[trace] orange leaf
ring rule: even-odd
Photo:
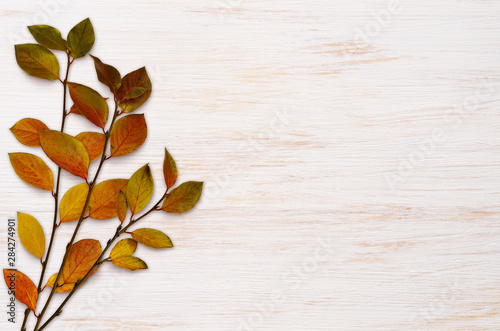
[[[131,234],[134,239],[140,243],[149,247],[157,249],[162,248],[169,248],[173,247],[171,240],[167,235],[162,232],[158,230],[147,228],[143,228],[133,231]]]
[[[39,120],[31,118],[26,118],[19,121],[10,129],[18,141],[27,146],[34,147],[40,146],[38,130],[49,129],[44,123]]]
[[[4,277],[6,284],[10,291],[14,292],[16,299],[25,304],[34,312],[35,312],[37,302],[38,298],[38,292],[36,287],[32,280],[27,276],[21,272],[14,269],[3,269]]]
[[[95,160],[103,153],[106,137],[104,134],[96,132],[83,132],[74,137],[81,141],[87,150],[89,155],[89,161],[91,162]]]
[[[200,199],[202,192],[203,182],[188,181],[182,184],[178,187],[174,189],[168,194],[163,203],[161,209],[169,213],[183,213],[188,211],[192,209]]]
[[[34,155],[26,153],[9,153],[9,157],[12,165],[17,175],[25,182],[35,187],[45,190],[52,191],[54,186],[53,174],[51,170],[42,159]]]
[[[126,238],[121,240],[115,245],[110,254],[110,258],[114,259],[121,256],[129,256],[133,254],[136,250],[137,246],[137,241],[133,240],[135,239]]]
[[[122,156],[131,153],[139,148],[144,142],[147,136],[147,128],[144,116],[144,114],[134,114],[119,119],[113,126],[110,134],[111,152],[111,157]]]
[[[148,164],[142,167],[133,174],[127,186],[126,195],[128,204],[133,215],[142,210],[147,204],[151,198],[153,193],[154,184],[151,172]]]
[[[41,260],[45,252],[45,237],[43,229],[39,222],[32,216],[24,213],[19,212],[17,213],[18,219],[18,234],[22,244],[26,250]]]
[[[77,107],[77,106],[73,104],[70,109],[69,113],[72,114],[83,116],[83,114],[81,112]]]
[[[127,269],[133,271],[137,270],[146,269],[148,268],[147,264],[142,260],[139,258],[132,256],[121,256],[114,259],[112,259],[112,263],[117,266],[121,268]]]
[[[127,200],[126,199],[126,195],[122,192],[124,191],[119,191],[117,197],[117,213],[120,221],[123,223],[126,217],[127,212],[128,208]]]
[[[142,105],[148,99],[151,94],[152,86],[145,67],[143,67],[124,76],[122,79],[120,88],[117,92],[118,97],[120,101],[119,105],[122,111],[126,113],[130,113],[134,111]],[[131,94],[137,94],[136,92],[132,93],[133,90],[131,89],[141,87],[146,90],[140,94],[136,97],[131,99],[125,99],[125,96],[130,97]],[[131,92],[128,91],[132,90]]]
[[[62,223],[67,222],[71,222],[79,219],[81,215],[88,194],[89,186],[85,183],[81,183],[71,188],[66,192],[61,201],[59,208],[60,219]],[[88,212],[89,208],[87,206],[87,210],[84,215]]]
[[[177,179],[177,175],[178,175],[175,161],[165,147],[165,156],[163,165],[163,169],[164,177],[167,188],[167,190],[171,188],[175,183]]]
[[[47,156],[54,162],[62,168],[73,174],[86,180],[88,174],[89,160],[89,155],[83,143],[77,139],[65,133],[52,130],[40,130],[40,142],[43,149]]]
[[[64,283],[74,283],[85,276],[85,275],[91,268],[101,254],[101,246],[99,241],[91,239],[83,239],[72,245],[69,252],[67,260],[63,268],[63,275]]]
[[[70,292],[74,289],[75,283],[66,283],[63,276],[60,276],[58,281],[58,285],[55,291],[60,293],[63,292]],[[48,286],[53,287],[58,273],[54,273],[49,279],[45,287]],[[98,267],[97,267],[90,273],[89,278],[91,276],[97,271]]]
[[[96,91],[86,86],[80,84],[68,82],[68,86],[71,98],[77,108],[84,117],[97,126],[104,129],[107,121],[109,110],[105,99]]]
[[[95,186],[92,192],[89,203],[90,208],[90,212],[89,216],[96,219],[107,219],[112,218],[117,216],[117,196],[120,190],[125,189],[129,180],[123,179],[110,179],[102,182]]]

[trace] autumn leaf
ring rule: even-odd
[[[92,192],[89,203],[90,211],[89,215],[91,218],[100,219],[102,220],[112,218],[117,216],[117,196],[120,190],[124,190],[127,185],[128,180],[124,179],[111,179],[102,182],[95,186]]]
[[[123,223],[126,217],[127,212],[128,208],[128,204],[127,202],[125,193],[122,192],[124,191],[119,191],[117,195],[117,213],[119,220]]]
[[[42,79],[53,80],[59,79],[59,71],[60,69],[58,60],[52,52],[45,47],[37,44],[23,44],[19,45],[15,45],[15,54],[18,65],[29,75]]]
[[[77,115],[84,116],[76,106],[76,105],[73,104],[70,109],[69,114],[73,114]]]
[[[152,86],[145,67],[143,67],[123,76],[120,88],[117,92],[118,97],[120,101],[119,104],[122,111],[126,113],[130,113],[134,111],[138,108],[144,103],[145,103],[151,94]],[[142,88],[146,90],[140,94],[138,93],[142,90],[131,90],[135,88]],[[131,94],[139,94],[136,98],[130,98]]]
[[[104,63],[98,58],[90,55],[94,62],[95,67],[97,75],[99,81],[107,86],[113,94],[116,94],[117,90],[121,87],[121,76],[117,69],[110,65]]]
[[[97,92],[91,88],[77,83],[68,82],[68,86],[71,98],[73,101],[80,114],[87,118],[90,122],[102,129],[105,127],[108,117],[109,109],[106,100]]]
[[[142,210],[147,204],[151,198],[153,193],[154,184],[151,172],[148,163],[134,173],[130,179],[127,186],[126,195],[128,204],[133,215]]]
[[[132,237],[138,242],[149,247],[157,249],[164,248],[169,248],[174,247],[170,239],[167,235],[162,232],[158,230],[147,228],[142,228],[136,230],[131,233]]]
[[[84,56],[90,51],[93,46],[95,39],[94,31],[93,27],[89,18],[86,18],[71,29],[68,35],[67,42],[68,46],[71,51],[71,56],[76,59]]]
[[[41,260],[45,252],[45,237],[43,229],[39,222],[32,216],[28,214],[17,212],[18,222],[18,234],[21,242],[25,249],[29,252]]]
[[[129,256],[133,254],[136,250],[137,246],[137,241],[134,241],[136,240],[130,238],[126,238],[119,241],[117,243],[113,248],[110,254],[110,258],[113,259],[123,256]]]
[[[43,190],[53,191],[54,183],[52,171],[41,158],[32,154],[24,153],[9,153],[10,161],[17,175],[26,183]]]
[[[165,155],[164,159],[163,168],[164,177],[167,188],[167,190],[171,188],[175,183],[177,179],[177,174],[178,176],[176,164],[173,158],[170,154],[166,148],[165,149]]]
[[[168,194],[163,203],[161,209],[167,212],[172,213],[183,213],[188,211],[192,209],[196,204],[199,200],[202,192],[203,182],[190,181],[182,184],[178,187],[174,189]]]
[[[62,275],[65,283],[74,283],[85,276],[88,271],[90,270],[101,254],[101,246],[99,241],[91,239],[83,239],[72,245],[69,251],[67,260],[64,266]]]
[[[53,27],[48,25],[33,25],[28,27],[30,32],[37,42],[46,47],[50,49],[58,50],[62,51],[66,51],[66,47],[67,43],[62,37],[60,31]]]
[[[83,132],[78,134],[75,138],[81,141],[85,147],[89,155],[89,161],[91,162],[96,160],[103,153],[106,137],[104,134],[97,132]]]
[[[39,136],[41,145],[45,153],[54,163],[76,176],[86,179],[88,174],[89,160],[89,155],[83,143],[77,139],[65,133],[53,130],[40,130]]]
[[[137,270],[146,269],[148,268],[147,264],[144,261],[139,258],[132,256],[121,256],[114,259],[112,259],[112,263],[116,266],[133,271]]]
[[[32,280],[27,276],[21,272],[17,270],[13,269],[3,269],[4,277],[6,283],[9,290],[13,292],[17,300],[25,304],[35,313],[38,297],[38,292],[36,287]]]
[[[49,129],[42,121],[36,119],[30,118],[25,118],[20,120],[10,129],[18,141],[27,146],[36,147],[40,146],[38,130]]]
[[[140,96],[146,92],[147,91],[145,88],[141,87],[133,87],[127,91],[124,97],[125,100],[128,100],[136,98]]]
[[[144,116],[144,114],[133,114],[119,119],[113,126],[110,134],[111,152],[110,157],[122,156],[131,153],[139,148],[144,142],[147,136],[147,128]]]
[[[75,282],[69,283],[65,281],[63,276],[61,274],[58,281],[58,285],[55,291],[55,292],[62,293],[71,292],[75,286]],[[57,277],[57,273],[54,273],[49,279],[46,285],[45,286],[53,287],[56,279]],[[89,277],[93,275],[98,269],[98,267],[97,267],[93,269],[94,270],[90,273]]]
[[[61,223],[70,222],[74,221],[79,219],[86,201],[89,189],[88,185],[85,183],[81,183],[69,189],[65,194],[62,199],[59,207],[59,211]],[[87,206],[87,210],[84,215],[88,212],[89,208]]]

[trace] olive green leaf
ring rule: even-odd
[[[146,164],[134,173],[130,179],[127,186],[126,191],[126,196],[128,204],[133,215],[142,210],[147,204],[151,198],[153,193],[154,184],[150,168],[148,164]]]
[[[131,233],[132,237],[138,242],[149,247],[157,249],[164,248],[169,248],[173,247],[172,241],[167,235],[162,232],[158,230],[147,228],[143,228],[135,230]]]
[[[86,18],[71,29],[68,35],[67,42],[68,46],[71,51],[71,56],[76,59],[84,56],[92,49],[95,39],[94,30],[91,22],[89,18]]]
[[[190,181],[182,184],[178,187],[174,189],[168,194],[163,203],[161,209],[169,213],[183,213],[188,211],[192,209],[200,199],[202,192],[203,182]]]
[[[62,37],[60,31],[53,27],[48,25],[33,25],[28,27],[30,32],[38,43],[50,49],[58,50],[62,51],[66,51],[66,47],[67,43]]]
[[[18,65],[29,75],[42,79],[53,80],[59,79],[59,72],[60,68],[59,63],[55,55],[45,47],[37,44],[22,44],[18,45],[15,45],[15,54]]]

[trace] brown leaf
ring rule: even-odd
[[[63,268],[63,273],[62,275],[65,283],[74,283],[83,278],[97,260],[101,253],[101,246],[99,241],[91,239],[84,239],[77,242],[71,246],[66,263]]]
[[[147,136],[147,128],[144,116],[144,114],[132,114],[119,119],[113,126],[110,134],[111,152],[111,157],[122,156],[131,153],[139,148],[144,142]]]
[[[143,67],[126,75],[122,79],[121,86],[117,93],[120,102],[119,104],[122,111],[126,113],[130,113],[134,111],[142,105],[148,99],[151,94],[152,86],[145,67]],[[130,99],[124,99],[128,91],[137,87],[141,87],[145,89],[145,91],[137,97]]]
[[[97,219],[107,219],[112,218],[117,216],[117,197],[120,190],[124,190],[127,186],[128,180],[124,179],[111,179],[102,182],[95,186],[92,192],[89,203],[90,208],[90,212],[89,217]]]
[[[84,179],[86,179],[88,174],[89,160],[89,155],[84,145],[77,139],[65,133],[52,130],[40,130],[39,136],[41,145],[45,153],[51,160],[62,168],[75,175]]]
[[[89,161],[91,162],[96,160],[103,153],[106,137],[104,134],[97,132],[83,132],[74,137],[82,142],[86,149],[89,155]]]
[[[117,213],[120,221],[123,223],[126,217],[128,206],[125,193],[122,192],[124,191],[119,191],[117,197]]]
[[[29,252],[41,260],[45,252],[45,237],[43,229],[39,222],[32,216],[24,213],[19,212],[17,213],[18,219],[18,234],[21,242],[25,249]]]
[[[42,121],[36,119],[30,118],[24,118],[19,121],[10,129],[18,141],[27,146],[34,147],[40,146],[38,130],[49,129]]]
[[[61,223],[70,222],[77,220],[78,221],[80,217],[88,194],[89,186],[85,183],[81,183],[69,189],[65,194],[62,199],[59,207],[59,211]],[[89,208],[87,205],[87,210],[84,215],[88,212]]]
[[[18,65],[29,75],[42,79],[53,80],[59,79],[59,73],[60,67],[57,59],[53,53],[45,47],[37,44],[24,44],[20,45],[15,45],[15,54]]]
[[[95,67],[97,74],[98,80],[102,83],[109,87],[110,91],[114,94],[116,94],[116,91],[120,88],[121,84],[121,76],[117,69],[110,65],[104,63],[98,58],[90,55],[94,62]]]
[[[10,291],[14,292],[16,299],[25,304],[35,313],[38,297],[38,292],[36,287],[32,280],[27,276],[21,272],[14,269],[3,269],[4,277],[6,284]]]
[[[92,123],[102,129],[105,127],[108,117],[109,109],[105,98],[104,98],[97,92],[91,88],[80,84],[68,82],[68,86],[71,98],[79,112]]]
[[[142,210],[147,204],[151,198],[153,193],[154,184],[151,172],[148,163],[134,173],[130,179],[127,186],[126,195],[128,204],[133,215]]]
[[[146,92],[147,91],[145,88],[141,87],[133,87],[127,91],[124,97],[125,100],[128,100],[136,98],[140,96]]]
[[[176,164],[174,160],[165,147],[165,155],[164,159],[163,168],[164,177],[167,188],[167,190],[171,188],[175,183],[177,179],[177,174],[178,176]]]
[[[53,191],[54,183],[52,171],[45,163],[42,159],[34,155],[26,153],[9,153],[10,161],[17,175],[25,182],[33,186],[44,190]]]
[[[163,203],[161,209],[167,212],[172,213],[183,213],[188,211],[194,207],[199,200],[201,196],[202,192],[203,182],[189,181],[182,184],[178,187],[174,189],[168,194]]]
[[[167,235],[162,232],[158,230],[147,228],[142,228],[136,230],[131,233],[132,237],[138,242],[149,247],[157,249],[164,248],[169,248],[174,247],[170,239]]]
[[[130,238],[126,238],[121,240],[115,245],[110,254],[110,258],[114,259],[123,256],[129,256],[133,254],[136,250],[137,246],[137,241],[134,241],[136,240]]]
[[[132,256],[121,256],[112,260],[112,263],[117,266],[121,268],[127,269],[133,271],[137,270],[146,269],[148,268],[147,264],[142,260],[139,258]]]

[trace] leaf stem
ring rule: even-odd
[[[110,136],[110,132],[113,126],[118,115],[118,104],[115,100],[115,107],[112,120],[109,128],[106,132],[106,137],[100,162],[97,170],[92,181],[89,183],[89,188],[87,196],[80,216],[77,225],[71,238],[66,247],[66,250],[54,283],[54,284],[58,284],[59,279],[69,254],[70,249],[74,242],[82,223],[85,218],[85,212],[88,206],[90,199],[91,194],[103,165],[106,159],[106,151]],[[53,286],[50,293],[48,298],[41,312],[37,318],[37,322],[35,326],[34,331],[38,331],[38,328],[56,290],[57,286]]]
[[[75,284],[71,291],[57,309],[50,317],[37,331],[42,331],[53,319],[61,314],[62,310],[66,304],[74,294],[77,290],[86,280],[92,273],[95,268],[107,260],[102,261],[104,256],[114,242],[121,234],[126,233],[129,228],[148,215],[152,212],[159,210],[159,206],[165,198],[168,192],[166,192],[161,198],[152,208],[142,215],[136,219],[130,221],[128,225],[122,228],[122,224],[119,224],[117,228],[113,237],[108,241],[106,246],[96,261],[83,278],[79,279]]]
[[[58,207],[58,198],[60,179],[61,169],[59,166],[58,169],[56,183],[56,188],[52,195],[53,195],[54,199],[54,215],[53,222],[52,231],[46,256],[42,263],[42,269],[39,280],[37,288],[39,294],[42,290],[42,286],[44,279],[45,271],[46,271],[55,236],[55,233],[58,227],[57,223]],[[67,64],[65,78],[63,82],[59,79],[63,85],[63,93],[62,116],[61,127],[60,131],[63,132],[64,131],[65,121],[67,114],[66,108],[67,96],[67,83],[70,69],[72,62],[69,53],[67,53]],[[29,315],[29,307],[25,312],[23,323],[21,327],[21,331],[26,331],[26,325]]]

